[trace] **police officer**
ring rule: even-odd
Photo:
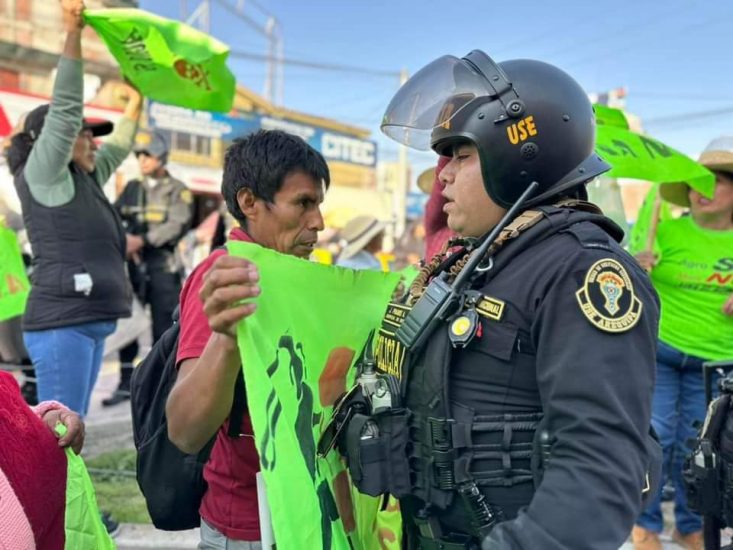
[[[128,270],[134,291],[143,304],[150,304],[153,342],[157,340],[170,325],[172,313],[177,305],[181,286],[180,268],[176,252],[176,245],[190,227],[193,213],[191,193],[181,181],[171,176],[166,168],[169,150],[165,137],[159,131],[139,132],[134,150],[143,178],[129,181],[115,204],[131,243]],[[138,342],[134,341],[119,351],[121,367],[120,383],[112,396],[103,400],[103,406],[115,405],[129,398],[129,389],[134,360],[138,352]]]
[[[617,550],[627,538],[650,484],[658,476],[660,448],[649,432],[659,303],[646,274],[620,246],[623,231],[586,200],[585,183],[610,168],[594,151],[594,115],[586,94],[572,78],[554,66],[528,59],[496,63],[479,50],[460,58],[445,55],[423,68],[400,89],[385,112],[381,130],[402,144],[434,151],[451,159],[441,172],[448,226],[461,237],[452,249],[427,262],[404,298],[389,306],[372,350],[365,351],[356,389],[343,400],[333,431],[358,489],[371,495],[391,493],[400,498],[408,549]]]

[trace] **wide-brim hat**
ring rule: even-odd
[[[710,170],[733,173],[733,136],[723,136],[715,139],[711,141],[699,157],[698,162]],[[684,182],[676,182],[674,183],[665,183],[660,186],[660,194],[664,200],[680,206],[686,207],[690,207],[689,192],[689,185]]]
[[[347,223],[341,232],[341,239],[346,242],[339,257],[341,259],[346,259],[352,257],[364,248],[371,240],[385,229],[386,223],[372,216],[364,215],[353,219]]]

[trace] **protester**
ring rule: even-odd
[[[255,448],[250,417],[244,414],[240,438],[229,438],[227,417],[232,407],[235,382],[242,368],[235,333],[236,321],[254,310],[255,304],[236,304],[241,300],[259,295],[257,269],[244,259],[228,256],[224,250],[215,250],[190,276],[183,288],[180,301],[180,333],[177,357],[179,373],[166,406],[169,439],[184,452],[197,453],[216,433],[216,441],[203,473],[208,486],[201,505],[201,549],[260,548],[260,533],[255,475],[259,468],[259,459]],[[322,156],[300,138],[278,131],[259,131],[235,141],[226,153],[222,187],[228,210],[241,226],[230,231],[229,240],[253,242],[281,253],[308,259],[324,226],[320,205],[330,182],[329,170]]]
[[[372,216],[364,215],[352,219],[342,228],[340,236],[343,247],[336,262],[338,266],[356,269],[362,269],[383,270],[382,265],[376,254],[382,251],[384,235],[386,224]]]
[[[87,414],[91,394],[101,363],[105,338],[114,331],[117,318],[130,315],[130,293],[124,269],[126,246],[125,235],[118,218],[101,187],[130,152],[143,100],[136,90],[127,85],[128,102],[115,133],[99,148],[94,138],[112,132],[111,122],[92,122],[82,118],[83,94],[83,69],[81,45],[83,3],[79,0],[66,0],[62,3],[66,40],[58,66],[51,104],[40,106],[26,115],[22,132],[14,136],[7,154],[33,251],[32,287],[23,321],[25,342],[37,374],[39,400],[57,400],[83,416]]]
[[[155,343],[172,323],[172,315],[177,305],[181,286],[181,264],[176,251],[178,243],[190,227],[193,215],[192,195],[183,182],[171,176],[166,167],[169,152],[167,140],[159,131],[140,133],[138,137],[139,142],[134,149],[143,179],[130,180],[115,203],[115,207],[121,216],[128,240],[128,273],[135,293],[143,305],[149,304],[152,318],[152,342]],[[116,405],[130,398],[130,382],[139,347],[137,338],[119,351],[120,367],[120,378],[118,386],[112,395],[102,401],[103,406]]]
[[[447,215],[443,209],[447,201],[443,194],[444,185],[441,181],[439,176],[441,171],[449,162],[451,158],[441,156],[435,169],[434,182],[430,189],[430,195],[425,208],[425,257],[428,261],[436,254],[440,252],[450,239],[457,235],[447,226]]]
[[[683,547],[696,550],[703,548],[702,523],[700,516],[689,509],[682,474],[683,461],[690,451],[687,442],[696,436],[696,424],[704,419],[706,410],[704,383],[701,367],[704,361],[733,359],[733,284],[730,274],[733,270],[733,138],[712,141],[698,160],[716,175],[715,195],[710,200],[684,184],[666,184],[661,186],[662,197],[673,204],[689,208],[689,215],[660,222],[656,236],[655,252],[641,252],[636,257],[644,268],[651,271],[651,278],[663,304],[656,360],[656,382],[654,394],[652,423],[663,445],[665,463],[675,488],[675,523],[674,540]],[[638,520],[631,536],[636,550],[661,550],[659,534],[663,529],[660,489]]]
[[[22,398],[17,382],[9,373],[0,371],[0,469],[0,549],[39,549],[60,550],[64,548],[64,538],[67,468],[66,455],[60,447],[70,447],[78,454],[83,446],[84,436],[84,427],[80,417],[58,402],[46,401],[33,408],[29,407]],[[67,427],[67,433],[60,438],[54,430],[58,422]]]

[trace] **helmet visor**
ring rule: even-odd
[[[451,120],[476,97],[491,95],[493,91],[484,76],[471,69],[467,63],[453,56],[446,55],[435,60],[420,70],[401,87],[388,105],[381,124],[381,129],[384,134],[396,141],[411,148],[422,150],[430,150],[431,135],[434,128],[439,127],[449,128]]]

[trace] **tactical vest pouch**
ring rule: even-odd
[[[410,493],[410,479],[407,455],[408,427],[409,411],[402,409],[395,409],[378,415],[370,416],[355,414],[349,424],[345,440],[349,470],[354,484],[360,492],[372,496],[377,496],[388,493],[400,498]]]

